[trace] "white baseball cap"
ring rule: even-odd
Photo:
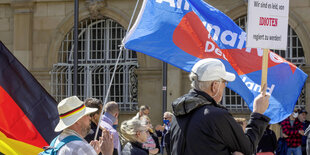
[[[85,115],[89,114],[98,110],[97,108],[92,108],[86,107],[82,101],[76,96],[72,96],[62,100],[58,105],[59,118],[60,118],[59,122],[56,127],[55,130],[57,132],[61,131],[72,125]]]
[[[198,76],[198,80],[201,81],[211,81],[223,79],[227,81],[231,82],[235,80],[235,74],[228,72],[227,73],[224,65],[220,60],[213,58],[207,58],[205,59],[200,60],[193,66],[192,71],[194,73]]]

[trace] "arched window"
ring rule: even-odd
[[[296,65],[298,67],[299,67],[305,64],[305,61],[303,48],[299,39],[295,31],[289,26],[288,27],[288,39],[287,50],[271,50],[278,54],[282,57]],[[249,111],[247,105],[243,99],[237,94],[228,88],[226,88],[225,93],[225,95],[223,99],[223,105],[225,105],[230,111],[235,112],[245,112]],[[247,20],[247,16],[243,16],[233,21],[238,25],[244,30],[246,29]],[[306,107],[305,106],[305,87],[304,87],[299,98],[297,103],[296,104],[296,108]]]
[[[82,100],[91,97],[101,99],[103,102],[108,88],[119,53],[119,46],[125,34],[125,29],[120,24],[108,18],[98,20],[88,19],[84,20],[79,23],[78,38],[78,86],[77,95]],[[111,88],[108,101],[116,101],[120,106],[120,110],[125,111],[131,111],[136,110],[137,102],[137,76],[134,72],[138,66],[136,51],[124,50],[122,53]],[[51,84],[52,94],[58,102],[68,96],[71,96],[73,92],[73,48],[74,44],[73,37],[73,27],[65,37],[58,52],[58,63],[53,65],[53,69],[51,71]]]

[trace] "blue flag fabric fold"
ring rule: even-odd
[[[125,48],[140,52],[161,60],[189,72],[195,63],[201,59],[208,58],[217,58],[223,62],[228,71],[234,73],[237,77],[235,81],[228,84],[228,87],[240,95],[246,102],[251,111],[253,108],[253,100],[259,94],[261,77],[262,49],[256,49],[246,48],[246,33],[228,17],[222,12],[201,0],[144,0],[138,17],[134,25],[126,36],[123,41]],[[265,114],[271,118],[271,123],[277,123],[288,117],[292,113],[306,79],[307,75],[303,71],[270,50],[268,53],[269,58],[268,67],[268,87],[267,92],[271,94],[270,104]]]

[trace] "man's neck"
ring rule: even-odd
[[[114,124],[116,120],[116,118],[111,114],[107,112],[103,115],[108,118],[112,121],[112,124]]]
[[[72,132],[76,133],[77,134],[81,137],[83,138],[86,137],[82,135],[81,128],[74,125],[71,126],[67,128],[67,129],[71,131]]]
[[[64,131],[66,132],[73,133],[79,136],[80,137],[84,138],[81,134],[80,132],[75,129],[68,127],[70,128],[65,129]]]
[[[210,93],[211,95],[210,91],[204,90],[196,90],[197,94],[204,96],[206,98],[211,102],[216,105],[219,104],[211,97]]]

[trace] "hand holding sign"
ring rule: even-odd
[[[256,112],[262,114],[265,112],[269,105],[269,101],[270,95],[269,93],[266,93],[267,88],[267,84],[264,84],[260,94],[254,99],[253,110],[253,112]]]
[[[287,46],[287,38],[288,22],[289,4],[289,0],[248,0],[248,12],[247,43],[247,47],[255,48],[274,49],[286,50]]]

